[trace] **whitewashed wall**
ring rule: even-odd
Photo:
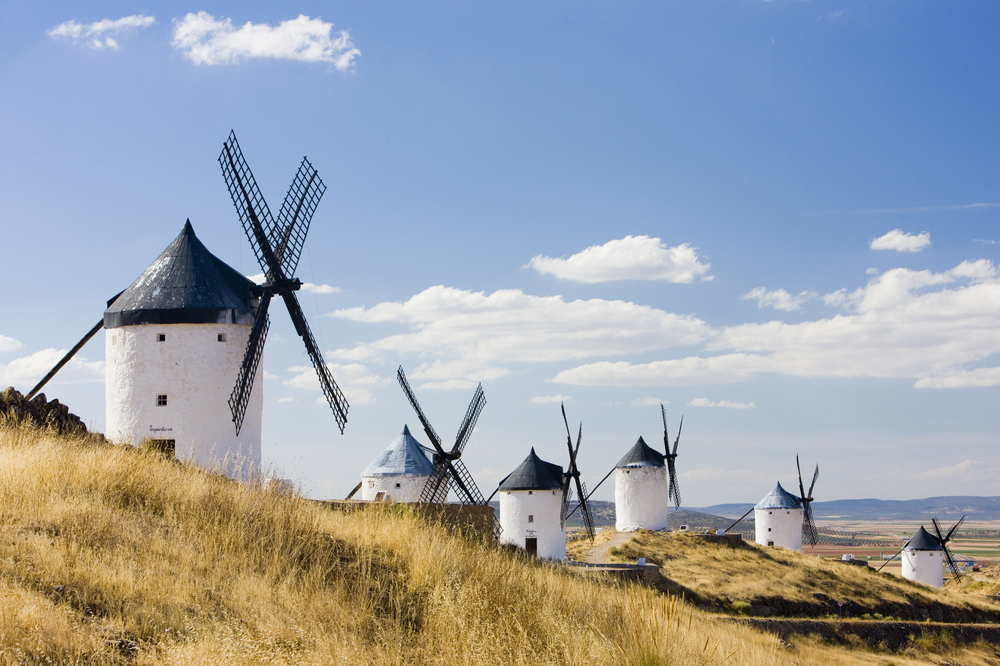
[[[386,475],[384,476],[372,476],[362,477],[361,500],[374,501],[378,492],[385,492],[384,502],[414,503],[419,501],[422,491],[430,477],[426,475]]]
[[[615,470],[615,493],[616,527],[617,531],[635,531],[641,529],[655,530],[668,529],[669,508],[667,498],[667,478],[666,467],[642,467],[638,468],[620,468]]]
[[[773,542],[773,546],[799,552],[802,550],[802,537],[803,511],[801,507],[795,509],[781,508],[755,509],[755,540],[757,544],[767,546],[769,541]]]
[[[909,551],[905,550],[901,553],[902,567],[902,574],[904,578],[938,588],[943,587],[944,575],[943,568],[944,558],[943,551]]]
[[[499,491],[499,508],[502,531],[500,541],[524,548],[526,538],[537,538],[537,554],[539,558],[558,560],[566,560],[566,534],[561,522],[562,490],[517,490],[515,491]],[[529,516],[533,516],[533,521],[529,523]]]
[[[210,469],[223,464],[230,477],[243,478],[259,468],[261,456],[262,374],[260,368],[252,391],[240,435],[236,435],[228,400],[236,382],[251,327],[233,324],[171,324],[118,327],[106,330],[106,436],[115,441],[138,444],[148,438],[175,440],[177,459],[189,459]],[[159,408],[155,402],[158,394],[167,394],[167,405]],[[165,334],[164,342],[158,342],[158,334]],[[219,333],[225,335],[225,342],[218,341]]]

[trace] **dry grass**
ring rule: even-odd
[[[938,620],[1000,621],[1000,604],[950,588],[938,590],[897,577],[780,549],[765,549],[749,544],[741,548],[731,548],[713,543],[693,534],[663,534],[643,531],[608,553],[617,561],[633,561],[640,556],[661,565],[661,571],[667,579],[663,589],[687,596],[703,607],[745,614],[799,616],[820,616],[839,613],[836,601],[845,601],[845,611],[856,618],[865,613],[921,620],[925,610]],[[588,545],[573,544],[569,555],[579,557]],[[612,536],[602,532],[597,538],[607,540]]]
[[[639,587],[577,577],[560,568],[528,561],[491,545],[451,536],[443,528],[425,525],[402,507],[359,513],[333,513],[309,501],[268,492],[263,485],[244,485],[160,457],[155,452],[71,439],[16,427],[0,427],[0,664],[84,663],[187,664],[776,664],[790,663],[775,637],[721,623],[667,595]]]

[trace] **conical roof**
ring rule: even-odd
[[[411,475],[416,476],[430,476],[434,470],[434,466],[425,453],[423,448],[411,434],[406,424],[403,431],[362,473],[362,477]]]
[[[773,509],[778,508],[793,509],[797,509],[801,507],[801,503],[799,498],[785,490],[778,481],[775,488],[756,505],[754,509]]]
[[[640,435],[636,443],[616,465],[616,469],[627,468],[654,467],[665,467],[664,455],[648,446]]]
[[[251,306],[251,297],[261,293],[260,289],[249,280],[216,257],[201,243],[188,219],[179,235],[130,287],[109,304],[104,316],[105,328],[147,324],[197,323],[232,323],[252,325],[255,314]]]
[[[500,483],[499,490],[509,491],[514,490],[537,490],[562,489],[563,470],[561,466],[546,462],[540,459],[532,448],[525,460],[505,479]]]
[[[909,551],[940,551],[944,550],[936,538],[927,532],[925,528],[921,526],[911,539],[907,543],[902,550]]]

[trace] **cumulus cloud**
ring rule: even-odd
[[[755,405],[753,402],[747,403],[731,402],[726,400],[722,400],[714,402],[706,398],[696,398],[689,402],[686,406],[701,407],[711,407],[741,410],[750,409],[755,409]]]
[[[517,362],[555,362],[598,356],[621,355],[696,343],[705,339],[710,329],[702,320],[686,315],[679,315],[629,302],[597,299],[566,301],[560,296],[543,297],[526,294],[519,290],[499,290],[489,294],[439,286],[427,289],[404,302],[386,302],[367,308],[361,307],[338,310],[326,315],[358,322],[403,324],[411,331],[390,336],[348,351],[338,350],[337,355],[352,354],[358,356],[389,351],[422,356],[429,359],[407,376],[440,381],[456,380],[485,381],[510,374],[506,364]]]
[[[949,388],[1000,385],[1000,368],[976,366],[1000,351],[1000,281],[997,269],[989,260],[965,261],[950,270],[938,273],[897,268],[886,271],[855,292],[838,291],[831,301],[845,309],[846,313],[824,319],[791,324],[776,322],[730,326],[706,334],[705,355],[643,363],[599,361],[558,372],[553,381],[570,384],[636,386],[714,384],[744,381],[768,373],[803,376],[911,378],[917,388]]]
[[[301,290],[307,292],[317,294],[326,294],[341,293],[341,288],[332,286],[325,284],[317,284],[306,282],[307,283],[302,283]]]
[[[23,344],[17,340],[0,334],[0,352],[6,352],[15,351],[23,347]]]
[[[609,241],[603,245],[590,247],[567,258],[552,258],[538,254],[525,265],[542,273],[552,274],[558,278],[585,283],[594,283],[618,280],[652,280],[679,283],[689,283],[707,272],[711,264],[700,262],[696,249],[686,244],[668,248],[659,238],[629,235],[622,239]]]
[[[369,371],[365,365],[355,363],[343,365],[330,363],[326,364],[351,406],[376,403],[372,390],[387,384],[389,380],[384,379]],[[321,390],[315,369],[310,366],[294,366],[289,368],[290,372],[297,373],[294,377],[283,382],[284,385],[320,392]],[[318,403],[326,404],[325,396],[320,395],[317,399]]]
[[[76,43],[82,42],[91,48],[98,49],[108,48],[113,49],[119,49],[118,41],[108,35],[116,35],[126,32],[133,32],[139,29],[149,27],[155,23],[155,16],[134,15],[117,19],[106,19],[91,23],[79,23],[74,19],[51,28],[45,34],[55,39],[66,39]]]
[[[871,241],[870,246],[872,250],[893,250],[901,252],[917,252],[931,244],[929,232],[923,232],[917,235],[908,234],[899,229],[895,229],[882,236]]]
[[[640,398],[630,401],[630,404],[636,406],[647,406],[664,404],[668,404],[669,401],[663,400],[662,399],[650,396]]]
[[[274,27],[267,24],[255,24],[248,22],[239,28],[235,28],[230,18],[218,19],[203,11],[196,13],[188,13],[183,19],[175,19],[172,46],[196,65],[230,65],[252,58],[266,58],[329,63],[340,71],[351,70],[360,51],[353,44],[347,31],[340,31],[336,37],[331,35],[333,24],[301,15],[294,19],[284,21]]]
[[[14,360],[6,364],[0,364],[0,383],[4,386],[22,386],[29,389],[50,371],[68,350],[58,350],[50,348]],[[104,361],[89,361],[78,354],[67,363],[51,381],[55,383],[64,383],[86,381],[104,381]]]
[[[756,300],[758,308],[771,307],[778,310],[789,311],[799,310],[803,303],[818,296],[815,292],[809,291],[800,292],[797,296],[793,296],[782,288],[774,291],[767,291],[764,287],[759,287],[752,290],[746,294],[739,297],[744,300]]]
[[[529,402],[535,404],[544,404],[559,403],[570,400],[570,396],[556,395],[551,396],[536,396],[531,398]]]

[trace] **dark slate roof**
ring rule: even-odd
[[[563,470],[561,466],[543,461],[538,457],[532,448],[526,459],[505,479],[500,483],[499,490],[539,490],[562,489]]]
[[[907,543],[903,549],[907,551],[943,551],[942,547],[936,538],[927,532],[922,525],[915,534]]]
[[[665,466],[664,459],[664,455],[648,446],[640,435],[637,442],[617,464],[615,469],[626,468],[653,467],[661,467]]]
[[[261,295],[261,290],[249,280],[213,255],[196,236],[188,220],[179,235],[131,286],[109,304],[104,316],[105,328],[147,324],[197,323],[223,323],[252,324],[255,314],[250,304],[252,296]]]
[[[403,431],[362,473],[362,477],[377,476],[420,475],[429,477],[433,472],[435,467],[424,452],[425,450],[410,433],[408,426],[404,425]]]
[[[800,498],[790,493],[783,488],[779,482],[773,490],[755,506],[755,509],[773,509],[777,508],[794,509],[801,508]]]

